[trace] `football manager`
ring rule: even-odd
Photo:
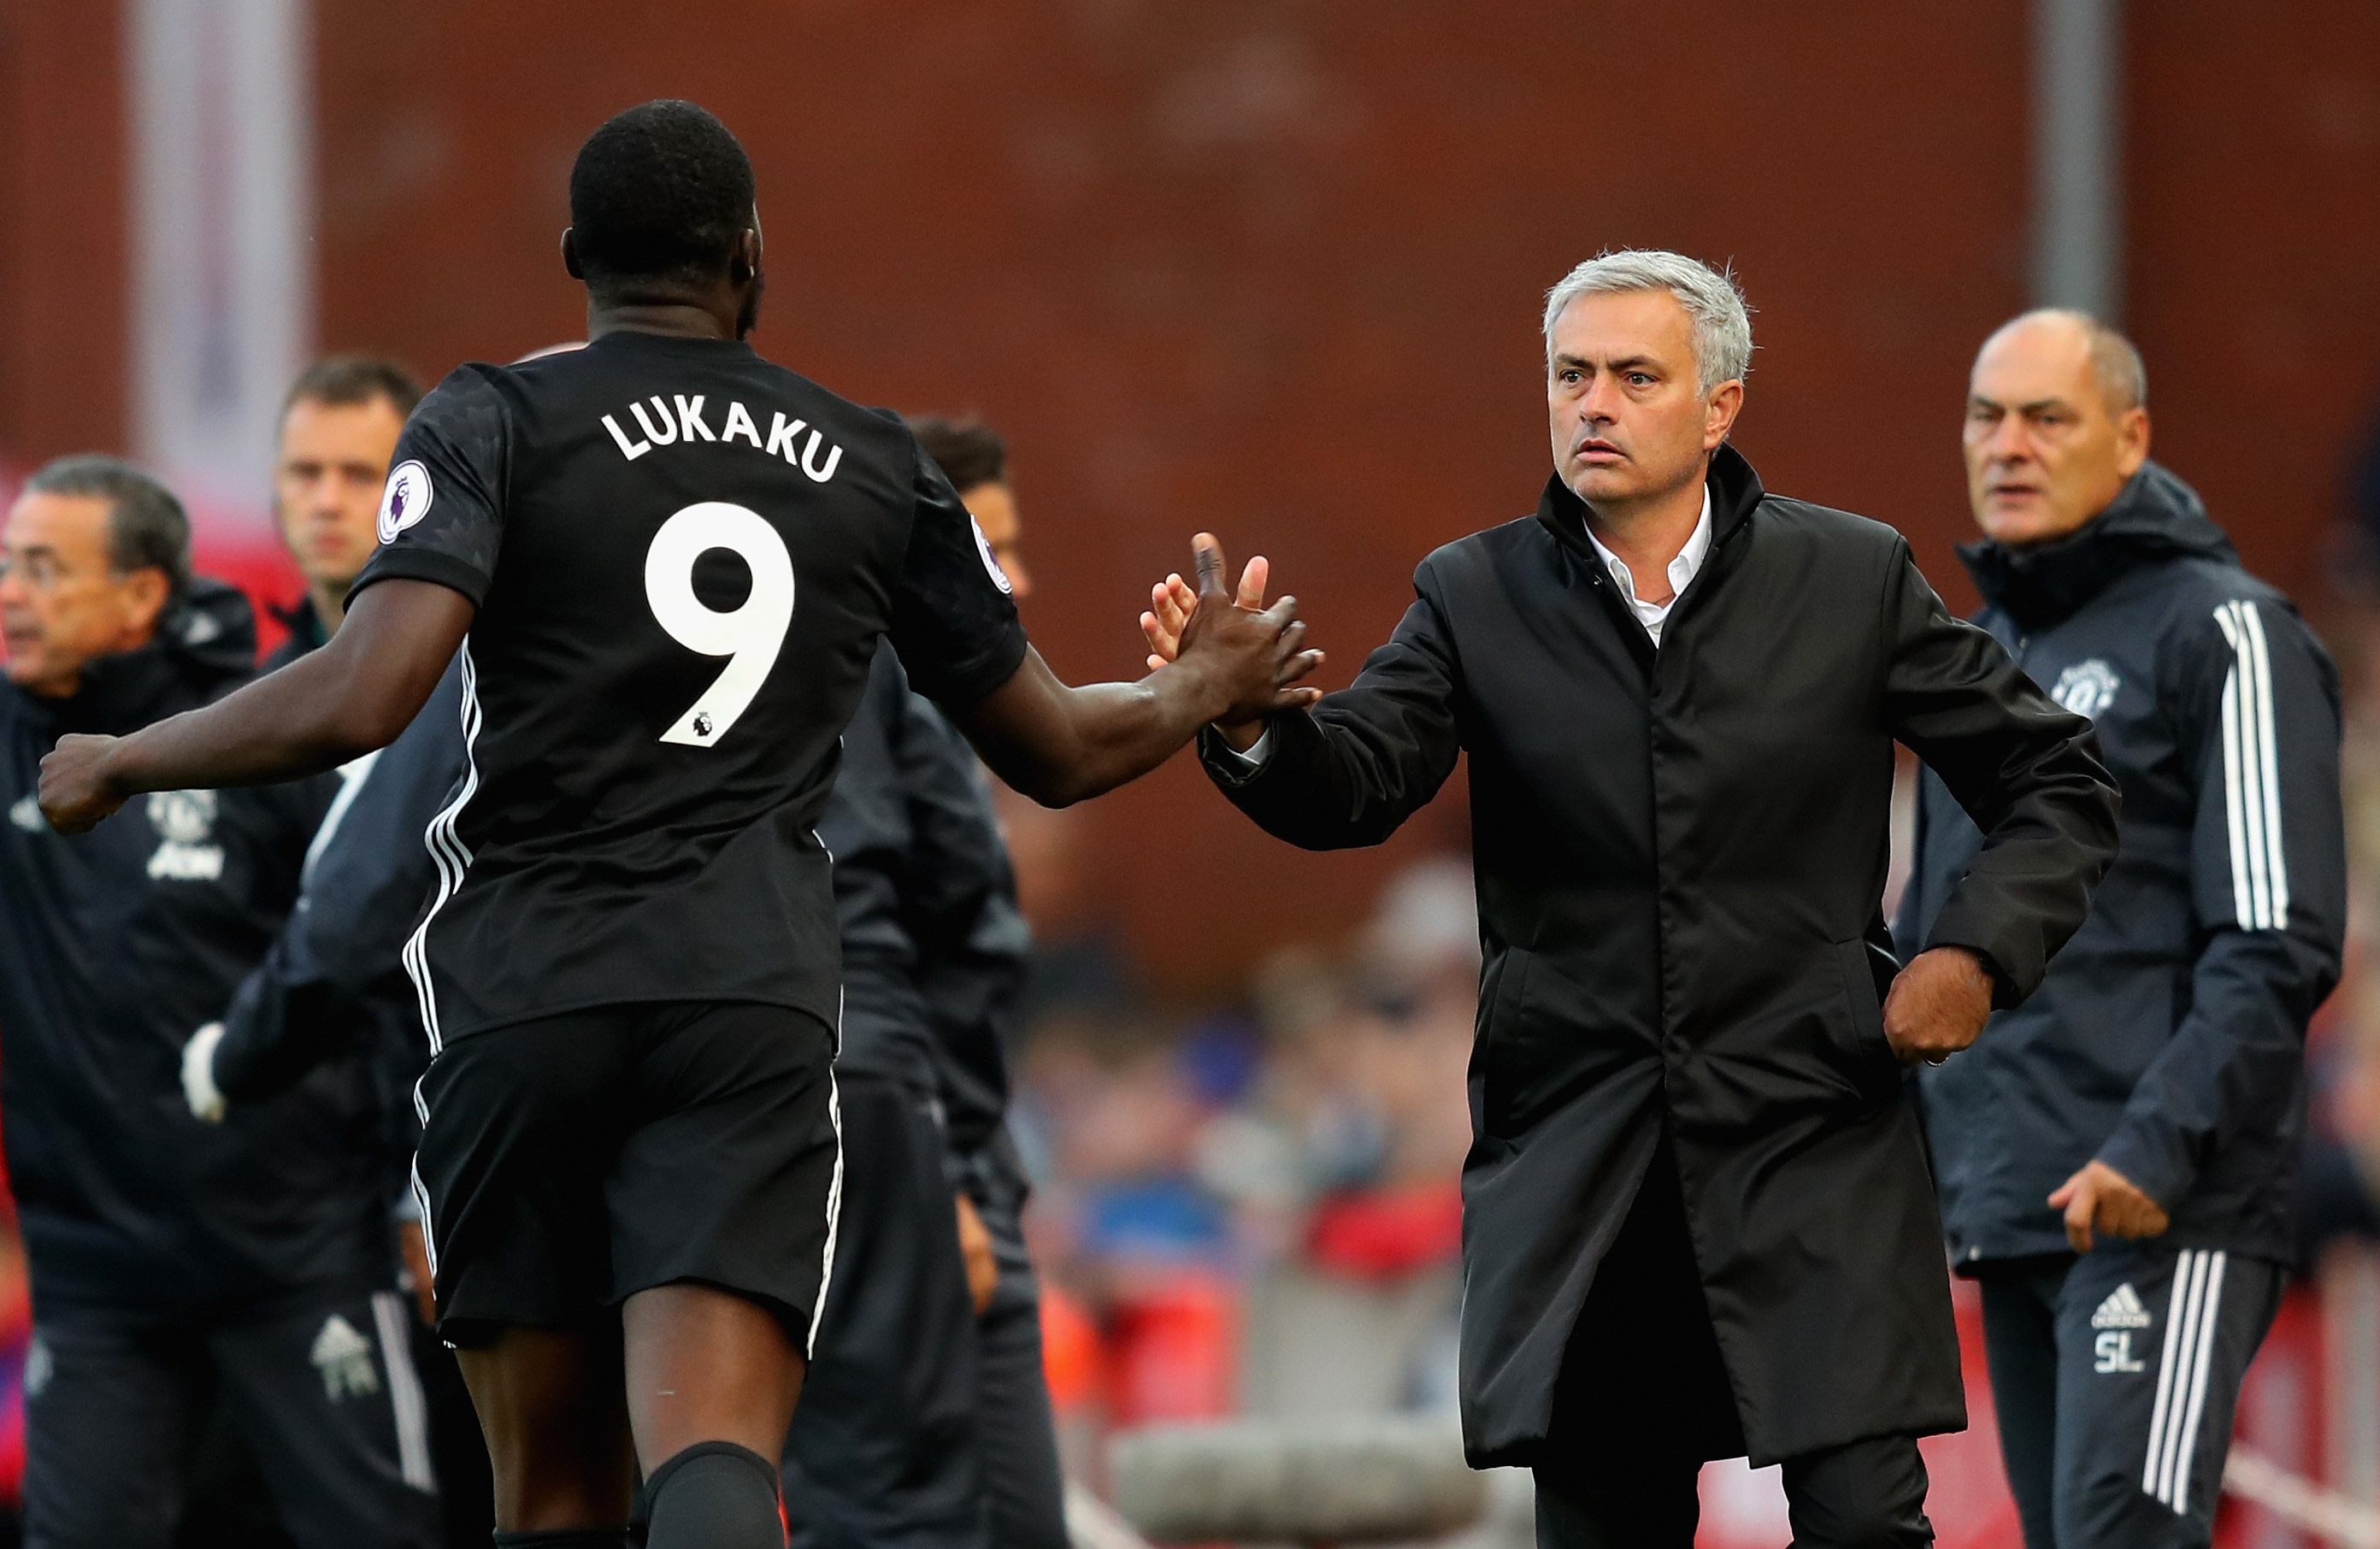
[[[1984,344],[1971,375],[1963,439],[1972,509],[1985,539],[1961,551],[1987,605],[1979,619],[2068,709],[2093,719],[2105,757],[2125,789],[2121,850],[2084,924],[2029,1003],[1998,1015],[1976,1047],[1925,1075],[1921,1088],[1954,1264],[1980,1281],[1999,1438],[2029,1549],[2207,1545],[2244,1370],[2275,1317],[2292,1250],[2292,1188],[2305,1107],[2303,1045],[2309,1020],[2340,977],[2347,910],[2338,672],[2286,597],[2245,572],[2232,545],[2186,483],[2152,461],[2143,362],[2124,337],[2082,313],[2044,310],[2014,319]],[[1979,837],[1945,786],[1929,777],[1920,788],[1916,863],[1899,922],[1908,940],[1946,907]]]
[[[1798,1546],[1930,1544],[1917,1435],[1961,1427],[1964,1403],[1934,1189],[1903,1067],[1972,1043],[1993,1007],[2022,1002],[2084,913],[2115,844],[2119,795],[2093,753],[2088,722],[2054,705],[1988,634],[1949,617],[1891,527],[1768,492],[1727,438],[1742,404],[1752,341],[1744,306],[1730,279],[1674,253],[1621,251],[1582,264],[1551,290],[1544,314],[1553,474],[1533,515],[1452,542],[1421,563],[1411,610],[1350,687],[1308,708],[1209,729],[1201,753],[1227,796],[1274,836],[1312,850],[1378,843],[1434,794],[1466,751],[1485,963],[1470,1089],[1475,1140],[1466,1164],[1461,1399],[1471,1461],[1535,1467],[1539,1543],[1552,1549],[1690,1545],[1705,1459],[1780,1462]],[[1984,836],[1918,953],[1895,977],[1881,908],[1896,739],[1930,765]],[[1144,623],[1161,655],[1186,596],[1169,585]]]

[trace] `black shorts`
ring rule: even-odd
[[[419,1083],[424,1126],[415,1169],[431,1256],[442,1336],[459,1347],[488,1342],[504,1324],[558,1328],[584,1327],[640,1289],[690,1280],[731,1290],[771,1309],[807,1350],[832,1270],[842,1169],[831,1030],[807,1012],[738,1001],[601,1006],[481,1033],[448,1044]]]

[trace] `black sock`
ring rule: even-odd
[[[495,1549],[629,1549],[632,1541],[624,1529],[577,1529],[541,1531],[494,1531],[492,1537]]]
[[[646,1495],[649,1505],[648,1549],[784,1549],[785,1536],[779,1503],[779,1478],[776,1466],[746,1446],[715,1440],[691,1446],[662,1463],[647,1479]]]

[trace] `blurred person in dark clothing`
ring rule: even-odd
[[[397,955],[436,877],[420,836],[462,772],[459,676],[452,672],[421,718],[431,724],[340,771],[341,789],[310,847],[289,926],[237,992],[223,1019],[199,1030],[185,1051],[182,1078],[193,1115],[211,1122],[222,1119],[228,1101],[255,1102],[280,1095],[326,1059],[356,1058],[373,1086],[381,1125],[379,1154],[403,1272],[417,1314],[407,1330],[424,1392],[428,1456],[407,1459],[412,1471],[441,1482],[441,1509],[450,1544],[480,1544],[492,1529],[491,1483],[476,1417],[452,1352],[433,1335],[429,1266],[408,1168],[419,1129],[410,1092],[429,1059]],[[347,587],[377,545],[377,510],[398,434],[421,389],[399,364],[372,356],[327,356],[300,373],[286,395],[274,471],[276,513],[284,540],[309,582],[308,592],[285,617],[291,635],[263,666],[273,671],[318,648],[340,627]],[[397,993],[377,1000],[361,987],[384,976]]]
[[[263,1472],[281,1517],[300,1545],[412,1549],[434,1543],[435,1502],[403,1457],[412,1369],[401,1338],[394,1259],[370,1134],[375,1118],[368,1084],[352,1066],[323,1069],[285,1097],[210,1127],[186,1111],[178,1068],[189,1030],[217,1016],[285,923],[311,839],[338,783],[327,779],[251,790],[159,792],[96,841],[69,844],[42,821],[35,794],[40,759],[66,732],[126,732],[213,700],[248,679],[255,655],[252,616],[236,589],[189,575],[188,520],[170,491],[109,457],[73,457],[47,465],[26,484],[0,536],[0,623],[9,652],[0,709],[0,1102],[30,1269],[37,1334],[28,1362],[28,1543],[162,1549],[175,1539],[190,1444],[215,1402]]]
[[[1312,850],[1379,843],[1431,798],[1467,753],[1484,968],[1469,1092],[1475,1141],[1464,1168],[1461,1399],[1471,1461],[1535,1468],[1539,1543],[1550,1549],[1691,1543],[1701,1461],[1748,1453],[1755,1466],[1779,1461],[1799,1545],[1930,1544],[1918,1436],[1964,1426],[1963,1387],[1934,1194],[1902,1068],[1967,1046],[1994,1006],[2022,1003],[2082,914],[2114,846],[2117,792],[2090,752],[2088,723],[2055,707],[1989,636],[1949,617],[1891,527],[1769,492],[1730,440],[1753,349],[1745,305],[1730,278],[1677,253],[1619,251],[1582,263],[1549,292],[1543,318],[1552,472],[1534,514],[1456,540],[1422,562],[1405,618],[1349,687],[1305,708],[1208,729],[1199,745],[1215,783],[1269,833]],[[1918,953],[1894,974],[1881,908],[1896,740],[1941,771],[1988,835]],[[1143,624],[1163,656],[1181,600],[1168,583]],[[1239,602],[1261,598],[1265,578],[1250,568]]]
[[[2284,595],[2243,571],[2232,544],[2183,481],[2150,460],[2144,370],[2131,344],[2087,315],[2046,310],[2016,318],[1985,343],[1972,371],[1963,438],[1972,507],[1985,539],[1961,550],[1986,605],[1977,618],[2068,710],[2094,720],[2102,755],[2124,787],[2120,851],[2080,927],[2026,1004],[2000,1010],[1973,1047],[1920,1075],[1953,1263],[1980,1281],[2000,1443],[2030,1549],[2208,1544],[2240,1381],[2277,1310],[2293,1250],[2292,1190],[2306,1113],[2304,1044],[2309,1020],[2339,978],[2346,918],[2339,681],[2330,658]],[[1924,939],[1984,841],[1942,780],[1929,771],[1920,789],[1915,864],[1899,922],[1903,947]]]
[[[861,703],[846,731],[835,788],[818,831],[834,858],[834,890],[843,946],[844,1004],[836,1069],[845,1162],[836,1275],[784,1455],[783,1482],[795,1543],[806,1549],[900,1543],[952,1549],[1059,1549],[1066,1543],[1054,1429],[1041,1357],[1038,1289],[1021,1230],[1026,1179],[1005,1121],[1009,1087],[1005,1046],[1031,944],[981,766],[965,738],[926,700],[912,692],[890,643],[880,643]],[[1021,535],[1001,437],[979,423],[913,419],[918,443],[945,471],[1014,597],[1030,589],[1016,547]]]
[[[285,617],[290,637],[265,661],[262,671],[273,671],[326,642],[341,623],[347,589],[377,546],[376,516],[398,435],[422,392],[401,365],[363,354],[324,357],[301,374],[287,393],[279,428],[273,485],[277,529],[308,584],[306,593]]]

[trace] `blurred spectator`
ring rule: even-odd
[[[1111,996],[1045,1014],[1027,1045],[1022,1095],[1043,1175],[1036,1242],[1062,1290],[1045,1321],[1053,1382],[1078,1470],[1096,1455],[1087,1436],[1102,1426],[1246,1412],[1320,1416],[1452,1405],[1460,1232],[1459,1171],[1470,1134],[1465,1092],[1478,960],[1469,870],[1459,859],[1418,865],[1391,882],[1371,926],[1342,953],[1292,949],[1265,965],[1251,986],[1255,1021],[1213,1016],[1184,1024]]]

